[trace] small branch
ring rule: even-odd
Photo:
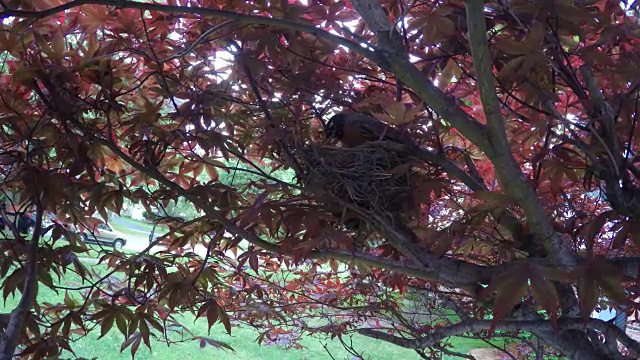
[[[585,65],[580,68],[581,74],[585,82],[591,98],[593,102],[593,110],[591,115],[592,119],[589,123],[600,122],[602,125],[604,139],[602,139],[595,128],[590,124],[592,134],[601,142],[607,152],[614,167],[616,175],[620,178],[621,174],[620,170],[623,166],[622,159],[620,155],[620,148],[615,127],[615,123],[616,115],[611,106],[606,99],[598,85],[596,80],[589,66]]]
[[[336,360],[334,356],[333,356],[328,348],[327,343],[320,342],[321,346],[322,345],[324,349],[332,360]]]
[[[633,114],[633,118],[632,125],[629,132],[625,154],[624,153],[625,159],[627,159],[631,157],[632,145],[633,136],[634,136],[638,120],[638,115],[640,96],[640,92],[636,92],[635,101],[635,108]]]
[[[468,170],[469,174],[472,178],[473,179],[480,184],[484,185],[484,180],[474,163],[473,160],[468,152],[465,152],[463,155],[464,160]]]
[[[210,35],[226,27],[238,22],[235,20],[230,20],[223,23],[217,25],[207,30],[203,33],[191,44],[184,49],[178,52],[177,54],[162,60],[159,62],[163,63],[186,56],[194,49],[199,45],[206,41]]]
[[[202,273],[207,264],[208,261],[211,255],[211,251],[215,240],[217,243],[222,237],[224,233],[223,229],[217,229],[215,234],[212,238],[211,236],[209,243],[207,245],[207,250],[204,258],[196,275],[193,279],[193,280],[192,284],[195,285],[198,279]]]
[[[240,58],[241,63],[243,67],[251,88],[262,111],[271,129],[275,130],[277,127],[271,115],[271,113],[266,101],[262,97],[257,83],[250,69],[245,60],[245,55],[241,48],[234,41],[229,42],[236,48],[237,54]],[[304,174],[295,158],[288,147],[286,142],[285,142],[277,138],[276,143],[284,155],[288,163],[292,167],[299,178],[302,178]]]

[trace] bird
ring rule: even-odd
[[[371,116],[361,113],[341,112],[331,117],[327,123],[325,133],[327,139],[332,138],[338,138],[346,147],[356,147],[364,144],[368,142],[381,141],[390,141],[411,147],[415,147],[415,144],[408,134],[390,126],[379,120]]]

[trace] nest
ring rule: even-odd
[[[316,195],[316,200],[325,206],[329,212],[340,212],[344,207],[344,202],[353,204],[360,208],[391,214],[395,219],[398,215],[407,214],[407,205],[413,203],[414,179],[414,170],[412,170],[410,153],[396,144],[382,141],[369,143],[353,148],[346,148],[330,146],[312,145],[301,150],[301,163],[306,175],[304,186]]]

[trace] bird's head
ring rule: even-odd
[[[346,114],[342,113],[339,113],[330,118],[327,123],[325,131],[325,135],[327,139],[332,138],[336,138],[341,139],[344,133],[344,126],[346,118]]]

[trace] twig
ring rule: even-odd
[[[334,356],[333,356],[328,348],[327,343],[320,342],[320,343],[323,347],[329,356],[332,360],[336,360]]]
[[[447,348],[436,344],[435,348],[448,355],[462,358],[472,360],[476,360],[475,356],[469,354],[465,354],[447,349]]]
[[[274,131],[276,128],[276,124],[272,117],[266,101],[262,97],[256,81],[251,71],[246,62],[246,58],[239,45],[233,41],[229,42],[236,48],[237,54],[240,56],[243,67],[255,96],[257,101],[267,120],[270,126]],[[297,161],[289,149],[286,143],[276,138],[276,143],[284,155],[290,165],[295,171],[297,176],[301,178],[304,174],[301,169]]]
[[[223,28],[231,25],[237,23],[237,20],[230,20],[220,24],[219,24],[207,30],[198,37],[198,39],[184,49],[178,52],[177,54],[160,61],[163,63],[179,58],[183,57],[190,53],[193,49],[205,41],[206,41],[209,36],[215,32]]]

